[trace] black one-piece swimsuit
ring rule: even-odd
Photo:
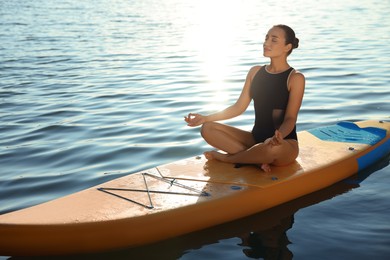
[[[252,99],[254,100],[255,118],[255,123],[252,130],[252,134],[257,143],[263,142],[274,135],[276,129],[278,129],[283,122],[289,98],[288,79],[294,69],[292,67],[285,71],[280,73],[270,73],[266,70],[266,66],[263,66],[256,74],[252,82],[250,91]],[[296,125],[294,128],[284,139],[292,139],[297,140]]]

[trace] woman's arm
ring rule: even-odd
[[[292,131],[297,121],[298,113],[301,106],[304,93],[305,85],[305,78],[303,74],[299,72],[296,72],[291,75],[289,83],[290,94],[286,111],[283,123],[278,130],[284,138]]]
[[[241,93],[238,99],[234,104],[223,110],[219,112],[211,114],[207,116],[204,116],[200,114],[196,114],[190,113],[185,119],[189,126],[197,126],[202,124],[206,122],[224,120],[233,118],[245,112],[251,101],[250,90],[251,83],[254,76],[256,74],[260,67],[256,66],[251,68],[247,75],[246,80]]]

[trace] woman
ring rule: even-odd
[[[295,36],[294,30],[285,25],[276,25],[269,30],[263,45],[264,56],[270,58],[270,64],[251,68],[248,73],[241,94],[235,104],[219,112],[205,116],[200,114],[190,113],[184,120],[192,127],[202,125],[201,132],[204,139],[212,146],[222,151],[211,151],[203,153],[206,158],[219,160],[224,162],[250,164],[259,164],[264,171],[270,171],[270,165],[281,166],[292,163],[297,157],[299,152],[296,130],[296,123],[299,110],[303,99],[305,84],[305,78],[303,74],[295,70],[288,64],[287,59],[292,50],[298,47],[299,40]],[[254,100],[255,118],[255,124],[251,132],[246,131],[227,125],[215,122],[232,118],[242,114],[248,107],[252,99]]]

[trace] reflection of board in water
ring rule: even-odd
[[[0,216],[0,253],[9,255],[18,254],[30,255],[51,254],[70,254],[94,252],[144,245],[214,226],[260,212],[332,185],[373,164],[390,152],[390,122],[366,121],[355,123],[345,123],[298,133],[300,145],[300,155],[293,164],[282,167],[272,167],[272,173],[265,173],[254,166],[236,168],[231,164],[214,161],[208,161],[203,157],[190,158],[119,178],[98,186],[46,203]],[[256,225],[256,229],[262,228]]]

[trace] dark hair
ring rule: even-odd
[[[292,48],[288,53],[288,55],[291,54],[292,50],[298,48],[299,44],[299,40],[300,39],[296,38],[295,33],[293,30],[293,29],[286,25],[281,24],[273,26],[282,29],[285,33],[286,42],[286,46],[288,44],[292,44]]]

